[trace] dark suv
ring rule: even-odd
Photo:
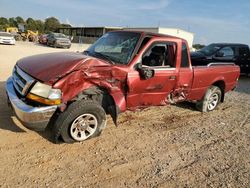
[[[242,73],[249,74],[250,72],[250,53],[249,46],[244,44],[228,43],[213,43],[201,49],[196,52],[192,52],[191,54],[192,64],[195,65],[201,65],[208,64],[212,62],[232,62],[240,66],[241,72]]]
[[[50,33],[49,35],[48,33],[47,40],[47,45],[50,46],[57,47],[70,48],[71,46],[71,42],[69,38],[65,35],[61,33]]]

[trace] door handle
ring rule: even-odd
[[[169,80],[175,80],[176,78],[176,76],[172,75],[173,76],[169,76]]]

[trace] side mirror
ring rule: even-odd
[[[138,65],[137,63],[136,69],[139,73],[140,77],[145,80],[149,79],[153,77],[155,72],[154,71],[154,70],[149,67],[142,67],[141,63],[139,63]]]
[[[215,57],[223,57],[224,55],[224,53],[220,51],[218,51],[217,53],[216,51]]]

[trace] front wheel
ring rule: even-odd
[[[220,88],[216,86],[211,86],[207,91],[203,99],[202,100],[197,102],[196,105],[197,109],[201,111],[202,112],[208,112],[213,110],[217,107],[221,100],[222,93]]]
[[[56,143],[60,135],[65,143],[69,143],[76,142],[80,142],[97,136],[101,134],[102,130],[106,127],[106,115],[104,109],[95,101],[84,100],[82,101],[77,101],[71,104],[63,113],[59,114],[58,118],[54,126],[54,135]]]

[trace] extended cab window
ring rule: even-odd
[[[188,51],[187,47],[185,43],[182,43],[182,50],[181,63],[181,67],[189,67],[189,64]]]
[[[243,55],[243,57],[247,57],[248,56],[250,52],[249,53],[249,48],[247,47],[240,47],[239,50],[239,54],[242,58]]]
[[[174,43],[156,43],[150,47],[144,54],[142,58],[142,65],[157,67],[175,67],[176,48],[176,44]]]

